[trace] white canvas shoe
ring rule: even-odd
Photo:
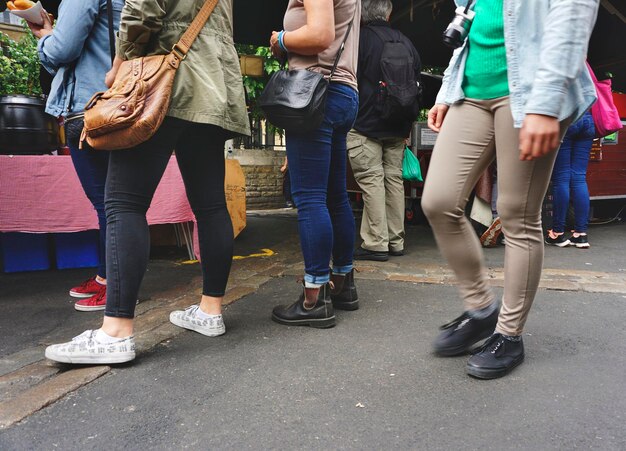
[[[197,310],[199,309],[199,305],[193,305],[183,310],[177,310],[170,313],[170,322],[177,326],[187,329],[195,331],[206,336],[212,337],[222,335],[224,334],[226,330],[223,320],[222,315],[216,315],[209,318],[200,318],[197,314]]]
[[[96,340],[96,336],[97,330],[88,330],[73,338],[70,342],[52,345],[47,347],[45,351],[45,357],[51,360],[64,363],[85,364],[111,364],[127,362],[135,359],[135,344],[133,336],[120,339],[112,343],[101,343]]]

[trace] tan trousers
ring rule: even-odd
[[[532,161],[519,161],[519,129],[514,128],[508,97],[489,100],[466,100],[451,107],[446,116],[432,155],[423,192],[422,207],[432,226],[438,246],[457,276],[465,310],[473,310],[485,307],[495,300],[489,284],[481,246],[476,234],[464,213],[468,198],[479,177],[497,156],[498,186],[497,210],[501,220],[505,237],[504,294],[496,332],[508,335],[521,335],[540,280],[544,253],[544,245],[541,221],[541,206],[549,183],[556,152]],[[562,137],[568,125],[561,123]]]
[[[363,193],[364,208],[360,232],[363,241],[362,248],[372,251],[400,251],[404,249],[404,214],[405,206],[402,173],[402,163],[405,140],[401,138],[387,138],[375,139],[366,137],[355,130],[350,130],[347,139],[348,155],[355,179]]]

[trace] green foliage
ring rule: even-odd
[[[40,95],[42,94],[39,78],[39,69],[40,71],[39,58],[37,52],[37,41],[30,31],[18,42],[14,41],[5,34],[0,32],[0,95],[11,94]]]
[[[269,47],[260,47],[249,45],[235,44],[238,54],[243,55],[254,55],[263,57],[264,61],[264,75],[260,77],[243,76],[243,81],[247,96],[248,104],[251,117],[255,120],[264,119],[264,116],[257,104],[257,100],[265,87],[271,75],[281,68],[280,62],[272,56],[271,51]],[[270,131],[274,131],[282,135],[282,130],[276,128],[268,123],[267,125],[270,129]]]

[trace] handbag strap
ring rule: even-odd
[[[186,31],[177,43],[172,47],[172,52],[177,54],[181,60],[184,59],[190,48],[209,18],[219,0],[206,0],[204,4]]]
[[[346,42],[352,28],[358,6],[358,0],[355,4],[355,10],[351,21],[348,26],[347,30],[340,46],[336,55],[332,69],[329,76],[329,81],[331,80],[335,72],[339,62],[341,56],[344,50]]]
[[[108,29],[109,39],[110,51],[111,63],[113,63],[115,56],[115,39],[114,32],[113,13],[113,9],[112,0],[107,0],[107,9]]]

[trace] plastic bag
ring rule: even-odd
[[[402,175],[403,179],[407,181],[422,182],[423,180],[419,161],[415,154],[406,146],[404,152],[402,167]]]

